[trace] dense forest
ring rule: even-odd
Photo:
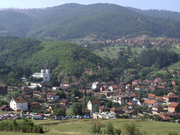
[[[51,74],[55,77],[57,77],[60,79],[63,75],[72,76],[72,75],[78,78],[82,77],[82,76],[87,79],[95,78],[99,78],[104,79],[111,76],[111,73],[112,65],[110,64],[100,57],[80,46],[70,43],[61,41],[55,42],[47,42],[39,41],[35,39],[30,39],[15,37],[8,36],[6,37],[0,37],[0,56],[1,60],[4,60],[9,67],[7,67],[2,70],[8,70],[7,75],[11,70],[10,66],[11,67],[17,67],[22,68],[24,75],[28,72],[30,76],[33,72],[39,72],[41,68],[48,68],[51,70]],[[2,71],[5,73],[7,72]]]
[[[94,4],[90,5],[70,4],[66,4],[58,6],[44,9],[36,9],[22,10],[10,10],[0,11],[0,17],[4,19],[0,19],[0,35],[13,35],[22,37],[26,37],[35,38],[40,40],[49,41],[66,40],[80,38],[85,37],[92,34],[96,35],[96,39],[114,39],[118,38],[122,36],[135,36],[143,34],[147,34],[151,36],[155,36],[180,37],[180,25],[179,21],[171,19],[152,17],[138,13],[129,9],[117,5],[109,4]]]
[[[140,55],[139,57],[139,61],[140,65],[144,66],[145,67],[152,66],[154,64],[155,67],[161,68],[166,67],[172,64],[172,63],[176,63],[178,60],[178,54],[175,53],[175,52],[164,50],[159,50],[159,51],[156,49],[151,49],[147,50],[143,50]]]
[[[136,12],[146,15],[156,17],[169,18],[180,21],[180,13],[178,12],[169,11],[165,10],[152,10],[154,9],[148,10],[142,10],[130,7],[127,8],[130,9]]]

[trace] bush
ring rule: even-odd
[[[89,132],[93,134],[101,134],[102,133],[101,128],[98,124],[97,126],[96,123],[94,123],[91,128]]]
[[[168,135],[179,135],[177,132],[173,131],[171,132],[169,132]]]
[[[138,126],[133,123],[129,123],[131,124],[125,124],[124,127],[126,131],[126,135],[147,135],[147,133],[145,132],[141,132],[140,129],[137,127]]]
[[[110,122],[107,123],[107,128],[105,132],[107,134],[115,135],[113,134],[115,134],[115,130],[113,124]]]
[[[30,133],[43,133],[45,132],[42,126],[38,125],[35,125],[32,121],[32,120],[24,118],[23,117],[23,121],[16,122],[15,120],[13,121],[4,121],[0,122],[0,131],[3,132],[1,131],[6,132],[15,132]],[[47,129],[46,132],[48,131]]]

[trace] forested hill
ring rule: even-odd
[[[41,40],[52,41],[73,39],[77,38],[81,38],[92,34],[96,35],[96,38],[111,39],[115,39],[124,36],[128,35],[135,36],[140,35],[145,33],[151,36],[161,36],[163,35],[169,37],[180,37],[180,22],[172,19],[157,18],[144,15],[123,7],[117,5],[111,4],[94,4],[90,5],[70,4],[66,4],[58,6],[44,9],[17,10],[9,11],[0,11],[0,18],[4,18],[0,20],[0,35],[13,35],[17,36],[35,38]]]
[[[149,10],[143,10],[130,7],[127,8],[130,9],[136,12],[146,15],[156,17],[169,18],[174,19],[180,21],[180,13],[178,12],[169,11],[165,10],[151,10],[153,9]]]
[[[72,76],[72,75],[78,78],[82,77],[83,76],[87,78],[90,77],[97,77],[103,79],[109,77],[110,77],[111,73],[111,71],[110,71],[112,67],[110,64],[100,57],[89,51],[80,46],[67,42],[60,41],[54,42],[41,41],[34,39],[29,39],[16,37],[6,36],[4,37],[0,37],[0,56],[1,60],[5,61],[7,65],[11,66],[12,67],[19,67],[28,69],[31,73],[40,71],[41,68],[48,68],[50,69],[52,74],[56,76],[61,77],[64,75],[68,76]]]

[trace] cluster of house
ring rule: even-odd
[[[103,105],[100,101],[96,99],[90,100],[87,104],[87,108],[82,109],[83,114],[89,114],[93,112],[93,108],[96,104],[99,108],[99,112],[94,113],[94,117],[99,118],[111,118],[115,117],[115,113],[124,113],[129,115],[134,114],[138,114],[139,110],[136,106],[143,106],[147,108],[151,111],[150,114],[154,114],[154,116],[159,117],[163,120],[169,120],[173,117],[180,117],[180,101],[178,101],[179,96],[175,94],[176,90],[174,88],[178,86],[178,82],[174,80],[172,83],[172,87],[166,87],[167,81],[162,79],[158,77],[153,81],[147,80],[140,80],[142,79],[135,80],[130,84],[124,83],[126,82],[121,82],[115,79],[117,81],[110,81],[104,82],[100,80],[91,84],[87,84],[85,89],[79,89],[80,92],[85,93],[83,92],[89,93],[95,98],[99,97],[107,99],[113,102],[121,105],[125,105],[124,107],[116,108],[109,108]],[[51,91],[42,91],[34,90],[30,88],[26,87],[19,89],[22,93],[20,98],[14,97],[10,100],[10,106],[3,105],[0,109],[5,110],[11,109],[16,111],[20,111],[24,110],[28,111],[31,108],[42,108],[53,111],[56,107],[57,103],[65,110],[67,106],[68,106],[72,103],[67,93],[66,89],[71,89],[78,88],[79,83],[72,83],[65,81],[60,83],[60,86],[56,87],[53,87]],[[149,93],[150,91],[169,90],[174,90],[166,95],[161,96],[157,96]],[[148,93],[148,97],[144,97],[140,99],[136,92],[137,91],[144,91]],[[67,94],[65,99],[59,99],[58,90],[64,91]],[[0,93],[7,93],[7,86],[0,86]],[[37,100],[39,102],[31,102],[30,103],[31,99]],[[42,103],[47,103],[44,107]],[[82,99],[78,99],[79,103]]]
[[[148,38],[150,42],[153,46],[158,46],[160,44],[163,46],[170,44],[168,43],[170,42],[174,44],[174,43],[177,44],[175,43],[180,43],[180,39],[178,38],[168,38],[162,39],[150,38],[146,35],[141,36],[143,37],[139,37],[132,39],[124,39],[120,38],[115,40],[108,40],[104,42],[102,40],[101,43],[103,43],[112,44],[109,46],[120,46],[124,45],[127,46],[134,47],[138,45],[140,45],[144,48],[146,48],[146,46],[144,46],[144,39],[147,39]],[[176,46],[179,47],[180,45]]]

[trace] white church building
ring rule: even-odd
[[[50,70],[48,69],[44,70],[46,69],[41,69],[41,72],[40,73],[36,72],[31,76],[38,78],[43,78],[43,82],[49,82],[50,80]]]

